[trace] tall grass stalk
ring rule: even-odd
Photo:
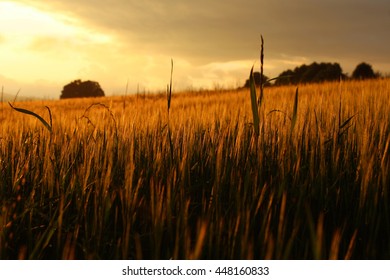
[[[266,82],[267,81],[264,81],[263,69],[264,61],[264,40],[262,34],[261,37],[261,42],[260,59],[260,92],[258,100],[258,106],[260,107],[262,103],[264,96],[264,86]]]
[[[259,136],[260,130],[260,123],[258,107],[257,102],[256,86],[253,73],[253,67],[252,67],[249,78],[250,80],[250,94],[252,111],[253,123],[253,125],[255,132],[256,135]]]
[[[173,69],[173,59],[171,59],[171,67],[170,78],[170,82],[168,86],[167,84],[167,107],[168,115],[169,117],[169,112],[171,103],[172,93],[172,85]]]
[[[294,100],[293,111],[291,119],[291,134],[295,126],[297,121],[298,107],[298,89],[297,87]]]
[[[172,86],[173,68],[173,59],[171,59],[171,67],[170,78],[170,82],[168,86],[167,84],[167,112],[168,120],[167,124],[168,138],[170,149],[171,160],[173,163],[173,146],[171,133],[169,121],[169,114],[171,105],[172,93]]]

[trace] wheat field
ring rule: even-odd
[[[155,95],[48,101],[14,102],[12,106],[33,111],[49,122],[48,105],[52,115],[52,129],[51,133],[37,118],[15,111],[7,104],[1,103],[0,170],[0,259],[390,259],[389,163],[390,127],[390,78],[364,81],[347,81],[299,86],[297,103],[294,111],[296,88],[290,86],[265,88],[263,103],[259,110],[260,127],[258,136],[254,131],[249,90],[173,93],[168,115],[166,95]]]

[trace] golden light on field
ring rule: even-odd
[[[291,259],[389,259],[390,252],[384,244],[389,244],[390,230],[388,213],[390,157],[389,92],[390,79],[363,80],[304,85],[299,85],[299,99],[294,86],[265,88],[263,103],[258,107],[261,133],[256,135],[248,90],[173,94],[171,106],[167,106],[167,95],[141,95],[43,101],[14,102],[15,109],[4,107],[0,116],[0,175],[0,201],[3,205],[0,216],[0,259]],[[40,115],[42,119],[31,116],[31,112]]]

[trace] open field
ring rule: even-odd
[[[295,87],[265,88],[264,103],[260,109],[260,135],[254,133],[249,90],[221,92],[174,94],[168,118],[166,96],[162,95],[52,101],[16,102],[13,106],[30,110],[49,120],[45,106],[50,107],[53,117],[52,134],[35,118],[12,110],[8,104],[1,104],[0,124],[0,259],[30,258],[35,259],[200,259],[390,259],[390,212],[389,208],[390,92],[390,79],[300,85],[296,122],[292,128]]]

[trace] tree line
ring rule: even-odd
[[[339,80],[340,78],[344,79],[348,78],[357,79],[368,79],[380,77],[381,75],[375,72],[370,64],[363,62],[356,66],[355,70],[353,72],[351,77],[343,73],[341,66],[337,63],[317,63],[315,62],[309,65],[304,64],[291,70],[291,69],[282,72],[275,80],[276,81],[272,84],[277,86],[284,85],[293,85],[305,83],[314,83]],[[105,96],[104,92],[98,82],[92,81],[87,81],[75,80],[64,86],[61,94],[60,99],[90,97],[101,97]],[[260,85],[262,83],[266,86],[270,86],[271,84],[268,77],[264,75],[261,82],[261,76],[259,72],[254,72],[254,78],[256,85]],[[244,87],[249,87],[249,79],[245,82]]]
[[[370,64],[363,62],[357,65],[352,73],[351,77],[344,73],[339,63],[318,63],[314,62],[309,65],[304,64],[295,68],[284,71],[277,76],[273,84],[277,86],[284,85],[293,85],[305,83],[317,83],[349,78],[359,80],[377,78],[381,76],[380,73],[375,72]],[[259,72],[254,72],[254,78],[256,85],[260,85],[261,81]],[[270,86],[269,77],[263,75],[262,81],[265,86]],[[245,83],[244,87],[249,87],[249,78]]]

